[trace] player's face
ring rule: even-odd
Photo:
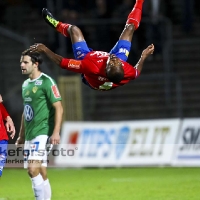
[[[113,54],[111,54],[108,59],[106,69],[110,69],[110,68],[122,66],[122,64],[119,58],[117,57]]]
[[[31,60],[31,57],[27,55],[23,56],[21,56],[20,63],[21,68],[22,72],[22,74],[31,75],[34,71],[36,67],[36,63],[35,65]]]

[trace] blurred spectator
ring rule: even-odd
[[[159,59],[161,58],[162,50],[162,46],[163,40],[162,42],[163,34],[163,23],[162,19],[165,14],[166,5],[164,0],[149,0],[144,2],[143,12],[143,16],[148,20],[145,24],[146,24],[146,45],[149,45],[153,43],[155,45],[154,58]]]
[[[194,0],[194,9],[196,14],[200,17],[200,11],[199,13],[200,7],[200,0]]]
[[[119,19],[123,22],[120,24],[117,25],[119,26],[114,25],[114,27],[112,24],[112,30],[114,34],[115,32],[115,34],[117,38],[115,38],[114,36],[113,41],[116,41],[118,38],[121,32],[121,31],[124,27],[124,22],[126,19],[131,10],[133,5],[133,1],[131,0],[123,0],[119,5],[119,3],[115,5],[116,7],[112,14],[112,18],[117,19]]]
[[[11,5],[19,5],[25,2],[25,0],[7,0],[8,4]]]
[[[95,25],[93,33],[93,41],[97,42],[98,40],[98,43],[96,43],[95,48],[99,49],[100,50],[107,51],[109,50],[111,46],[110,41],[111,35],[110,28],[110,24],[106,24],[102,23],[103,24],[99,24]],[[98,19],[102,20],[109,19],[111,15],[110,9],[109,8],[109,4],[108,0],[95,0],[95,4],[89,15],[92,19]],[[91,29],[90,31],[92,31]],[[92,34],[91,32],[90,34]]]
[[[122,18],[124,20],[126,19],[131,10],[133,5],[133,1],[131,0],[123,0],[122,3],[117,5],[116,8],[113,13],[113,17],[120,18]]]
[[[0,1],[0,23],[4,23],[4,18],[6,7],[7,5],[5,1]]]
[[[184,0],[183,13],[183,29],[185,33],[190,33],[192,31],[193,27],[193,23],[194,7],[194,1],[192,0]]]
[[[63,8],[60,13],[60,17],[59,17],[61,21],[66,22],[72,24],[76,24],[78,23],[80,18],[81,18],[81,14],[80,1],[78,0],[76,1],[70,0],[66,1],[63,1]],[[71,42],[69,38],[65,38],[64,40],[66,41],[66,48],[67,54],[72,54],[71,46]],[[56,33],[57,43],[57,47],[59,43],[58,40],[58,36]]]
[[[75,0],[70,0],[66,1],[63,1],[63,10],[61,12],[61,20],[62,20],[69,23],[69,22],[72,23],[76,23],[77,19],[78,20],[81,9],[80,6],[80,2],[79,0],[73,1]]]
[[[47,7],[47,0],[41,0],[43,1],[39,0],[29,0],[29,2],[32,8],[33,8],[35,9],[31,12],[34,12],[34,10],[37,10],[38,14],[41,15],[41,12],[44,7]]]

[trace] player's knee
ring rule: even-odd
[[[44,180],[48,179],[47,178],[47,170],[41,167],[40,173]]]
[[[134,32],[135,28],[133,24],[126,24],[126,29],[130,32]]]
[[[38,169],[35,167],[28,167],[28,171],[27,171],[29,176],[32,178],[38,175],[39,173]]]
[[[70,27],[70,30],[71,34],[75,35],[79,35],[81,32],[79,28],[77,26],[73,25]]]

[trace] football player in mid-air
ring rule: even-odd
[[[117,43],[109,53],[100,51],[91,51],[88,47],[81,31],[77,26],[60,22],[56,20],[50,12],[45,8],[43,9],[42,14],[45,21],[51,26],[59,32],[65,36],[71,38],[73,51],[75,56],[76,60],[72,59],[68,59],[54,53],[43,44],[36,44],[31,46],[29,50],[33,52],[42,52],[46,54],[49,58],[62,68],[82,74],[82,81],[87,85],[93,89],[100,90],[109,90],[123,85],[127,83],[131,80],[137,78],[140,74],[143,67],[144,62],[149,55],[153,54],[154,50],[154,44],[149,45],[146,49],[144,49],[138,62],[134,67],[127,63],[128,56],[131,48],[131,43],[134,31],[138,28],[141,20],[142,10],[144,0],[137,0],[132,10],[128,16],[125,27],[121,34]]]

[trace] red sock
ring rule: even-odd
[[[144,0],[136,0],[136,2],[133,9],[129,15],[127,20],[126,24],[134,24],[135,28],[135,30],[138,28],[141,20],[142,10],[142,8]]]
[[[136,0],[136,2],[133,9],[136,8],[140,9],[141,11],[142,9],[142,8],[144,0]]]
[[[69,37],[69,34],[67,30],[68,30],[69,26],[71,26],[71,24],[68,24],[60,22],[59,23],[56,28],[56,30],[62,34],[66,37]]]

